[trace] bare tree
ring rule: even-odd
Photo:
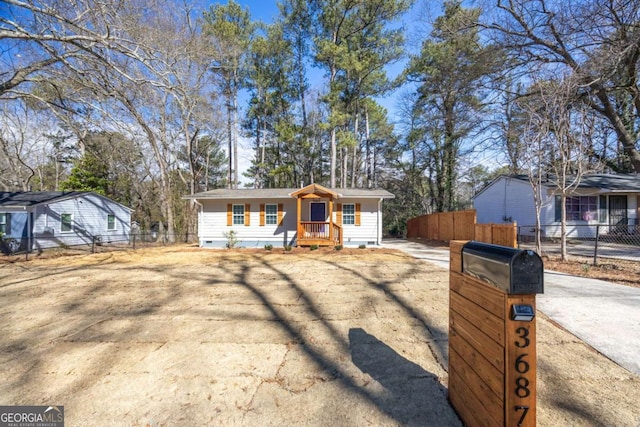
[[[211,48],[197,28],[197,12],[186,2],[178,4],[164,0],[103,1],[79,0],[72,2],[53,0],[30,2],[8,0],[6,12],[0,15],[0,37],[4,50],[0,56],[0,98],[18,103],[20,99],[36,109],[48,108],[60,122],[48,128],[53,135],[63,126],[73,132],[75,143],[82,152],[87,137],[101,132],[121,134],[123,144],[129,143],[132,157],[143,156],[142,168],[134,165],[136,178],[130,185],[150,203],[159,202],[160,208],[156,212],[166,226],[169,238],[174,239],[175,209],[185,205],[175,194],[176,185],[184,185],[178,192],[194,192],[202,174],[196,160],[206,144],[211,153],[218,152],[210,146],[216,139],[200,137],[218,133],[211,95],[211,85],[208,69],[212,57]],[[12,152],[9,160],[0,163],[2,168],[18,166],[20,158]],[[10,147],[5,143],[2,150],[7,151]],[[110,140],[100,137],[99,141]]]
[[[620,0],[597,1],[563,0],[497,0],[492,14],[487,15],[485,27],[492,30],[502,46],[509,51],[516,67],[549,79],[570,73],[576,89],[576,98],[593,113],[605,119],[620,143],[621,151],[618,155],[626,157],[631,170],[640,172],[640,153],[638,149],[638,140],[640,112],[640,86],[638,75],[640,60],[640,2]],[[609,166],[614,169],[619,169],[619,161],[610,161]]]
[[[35,146],[34,142],[36,138],[30,135],[29,122],[31,113],[24,103],[13,103],[1,102],[0,107],[0,185],[5,191],[20,189],[27,192],[29,183],[35,172],[28,160]]]
[[[521,168],[527,171],[527,175],[532,189],[535,211],[535,229],[534,227],[536,250],[538,253],[542,253],[542,243],[541,239],[542,235],[541,212],[546,199],[543,191],[546,187],[546,178],[549,174],[546,154],[549,143],[550,125],[547,114],[547,110],[543,107],[539,107],[538,101],[527,102],[531,100],[525,99],[519,104],[523,106],[527,119],[521,134],[517,136],[527,141],[522,146],[521,155],[519,159]]]
[[[536,209],[536,249],[541,251],[540,230],[540,213],[543,201],[543,185],[552,184],[555,189],[554,193],[560,198],[561,238],[561,258],[567,260],[566,240],[567,236],[567,224],[566,201],[579,186],[584,174],[592,171],[596,165],[589,162],[589,151],[594,130],[593,119],[588,107],[579,100],[579,85],[570,78],[565,78],[561,83],[545,81],[535,83],[531,88],[533,95],[520,105],[525,105],[529,118],[526,128],[525,136],[529,142],[525,159],[529,172],[529,178],[533,190]]]

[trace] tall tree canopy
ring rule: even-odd
[[[640,157],[638,135],[640,128],[640,85],[639,81],[640,49],[640,3],[636,1],[614,0],[609,1],[555,0],[498,0],[493,15],[487,15],[485,27],[492,30],[495,38],[510,54],[513,66],[521,72],[552,80],[561,79],[569,75],[579,84],[575,86],[574,96],[591,109],[596,116],[606,122],[620,146],[620,151],[606,147],[607,140],[600,141],[605,147],[598,151],[602,160],[612,169],[620,172],[631,171],[640,172]]]
[[[418,96],[415,101],[412,112],[419,124],[413,129],[411,137],[425,146],[425,163],[430,179],[432,207],[437,212],[455,210],[458,206],[456,191],[460,161],[464,141],[477,130],[483,119],[480,115],[485,109],[483,102],[483,84],[495,68],[496,50],[482,45],[477,24],[480,14],[480,9],[465,9],[458,0],[451,0],[444,3],[444,14],[435,20],[430,37],[422,45],[420,54],[412,57],[405,72],[409,79],[418,83]]]
[[[214,48],[212,52],[212,72],[217,76],[220,89],[226,100],[229,168],[228,183],[230,188],[237,188],[239,180],[238,171],[238,93],[245,83],[247,63],[247,56],[254,30],[254,24],[251,20],[249,10],[242,7],[233,0],[229,0],[226,5],[217,4],[204,14],[204,31],[210,38],[210,42]]]
[[[354,133],[346,130],[350,116],[349,111],[357,101],[362,92],[382,90],[382,88],[365,87],[372,83],[371,78],[385,79],[381,72],[383,67],[397,58],[397,47],[402,41],[401,33],[396,30],[389,30],[387,26],[402,15],[411,4],[406,0],[375,0],[364,2],[355,2],[347,0],[315,0],[311,2],[316,11],[315,61],[324,68],[327,74],[329,89],[324,99],[329,109],[328,126],[330,130],[330,187],[336,187],[337,147],[339,131],[342,127],[343,144],[347,146],[358,138]],[[343,186],[346,186],[346,177],[343,170]]]
[[[640,3],[620,0],[493,0],[485,11],[457,0],[419,2],[436,18],[424,24],[429,33],[409,46],[402,23],[408,10],[416,13],[411,0],[281,0],[272,23],[255,22],[249,10],[236,0],[213,4],[203,12],[189,3],[166,0],[36,1],[5,0],[0,20],[0,187],[4,190],[94,189],[131,206],[143,227],[157,226],[171,235],[195,232],[197,205],[183,202],[181,196],[223,186],[237,188],[241,180],[241,150],[250,142],[251,164],[243,177],[254,187],[289,187],[315,182],[332,187],[388,188],[397,198],[388,204],[389,228],[402,233],[406,216],[468,207],[472,192],[493,173],[468,156],[473,152],[490,153],[513,173],[529,168],[535,147],[545,146],[536,171],[549,172],[563,163],[569,171],[583,165],[574,154],[560,162],[568,141],[587,161],[586,171],[595,166],[614,171],[640,171],[640,85],[638,81]],[[391,118],[381,103],[401,87],[404,92]],[[563,88],[557,108],[539,108],[543,100],[550,103],[549,88]],[[390,78],[391,69],[405,68],[400,78]],[[562,133],[557,125],[562,114],[566,117]]]

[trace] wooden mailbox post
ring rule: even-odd
[[[451,241],[450,246],[451,259],[450,268],[449,370],[449,400],[465,424],[470,427],[479,426],[536,427],[536,349],[535,294],[543,292],[543,274],[542,261],[534,252],[474,242]]]

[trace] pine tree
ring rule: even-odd
[[[212,70],[218,81],[221,91],[226,99],[227,119],[228,154],[229,164],[227,181],[230,188],[238,188],[238,117],[238,92],[244,85],[246,74],[246,56],[249,49],[255,28],[255,24],[251,21],[248,9],[244,9],[233,0],[229,0],[227,5],[217,4],[204,14],[204,31],[211,39],[215,53]]]
[[[438,213],[457,209],[456,187],[458,179],[459,160],[463,142],[479,126],[480,114],[484,107],[482,100],[482,83],[492,71],[497,57],[496,52],[490,47],[483,46],[480,40],[477,23],[481,10],[463,8],[460,0],[450,0],[444,3],[444,15],[436,19],[430,37],[423,43],[420,54],[412,57],[406,71],[406,77],[420,84],[413,114],[420,118],[420,125],[416,128],[414,137],[420,140],[425,152],[433,207]]]
[[[108,195],[109,183],[109,171],[106,163],[88,151],[87,153],[78,160],[75,163],[68,178],[60,184],[60,190],[85,191],[91,191],[105,196]]]

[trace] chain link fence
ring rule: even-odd
[[[126,250],[133,250],[145,247],[163,246],[178,243],[192,243],[197,241],[197,235],[188,233],[174,234],[155,232],[140,232],[133,234],[121,234],[87,235],[80,236],[76,235],[62,236],[40,236],[32,238],[14,238],[10,237],[0,238],[0,252],[7,258],[13,259],[23,257],[27,260],[31,257],[40,256],[49,256],[81,254]]]
[[[640,262],[640,226],[636,220],[630,220],[614,225],[567,224],[566,229],[567,254],[577,256],[592,258],[594,266],[601,259],[616,259]],[[552,225],[544,225],[540,227],[542,246],[542,255],[560,256],[561,225],[557,224]],[[518,247],[526,249],[535,249],[535,242],[536,226],[518,225]]]

